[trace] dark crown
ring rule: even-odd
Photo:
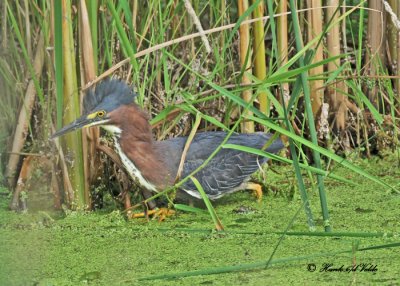
[[[84,115],[90,113],[96,110],[105,110],[109,112],[116,109],[122,105],[127,105],[133,103],[134,99],[137,95],[134,93],[132,88],[128,86],[125,82],[115,79],[105,79],[87,92],[83,100]]]

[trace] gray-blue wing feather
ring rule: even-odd
[[[211,199],[215,199],[233,191],[240,187],[261,165],[267,161],[267,158],[258,156],[250,153],[232,149],[221,149],[208,163],[205,167],[195,174],[205,192]],[[204,162],[215,150],[222,142],[226,136],[226,132],[205,132],[196,134],[187,153],[181,178],[185,177],[201,166]],[[168,169],[176,173],[187,137],[180,137],[158,142],[166,154]],[[241,145],[254,148],[261,149],[272,135],[259,132],[261,133],[243,134],[233,134],[226,143]],[[195,197],[201,197],[192,181],[188,179],[181,188]],[[278,139],[265,151],[275,153],[280,150],[283,146],[282,142]]]
[[[257,171],[262,164],[265,163],[266,159],[252,154],[229,149],[223,149],[202,169],[194,175],[198,179],[204,190],[210,198],[214,199],[231,192],[240,187],[253,173]],[[187,160],[184,165],[182,177],[185,177],[202,165],[205,160]],[[197,190],[191,179],[184,184],[182,188],[194,195],[197,191]]]

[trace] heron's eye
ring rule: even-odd
[[[97,116],[100,118],[104,117],[104,116],[106,112],[103,110],[97,112]]]

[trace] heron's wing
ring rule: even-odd
[[[209,163],[195,175],[210,198],[215,199],[240,187],[242,183],[262,165],[268,159],[256,155],[232,149],[221,149]],[[204,163],[204,162],[216,149],[223,141],[226,136],[226,132],[204,132],[196,134],[190,145],[180,178],[184,178],[190,174]],[[168,164],[169,170],[173,170],[176,174],[187,137],[180,137],[158,142],[164,151],[166,164]],[[235,144],[254,148],[261,149],[271,136],[271,134],[259,133],[251,134],[233,134],[226,143]],[[191,180],[189,180],[181,187],[190,194],[196,197],[201,197]],[[275,153],[283,147],[282,142],[278,139],[265,151]]]
[[[224,149],[219,152],[206,166],[194,175],[198,180],[202,186],[206,194],[212,199],[218,198],[227,193],[237,190],[249,177],[251,175],[259,169],[259,167],[268,159],[251,154],[230,149]],[[185,161],[182,177],[185,177],[202,165],[204,162],[204,158]],[[196,197],[201,197],[192,181],[188,180],[182,187],[185,191]]]

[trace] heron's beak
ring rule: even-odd
[[[70,124],[56,131],[50,138],[50,139],[54,139],[58,137],[68,133],[75,130],[83,128],[83,127],[96,125],[100,123],[102,123],[101,122],[91,119],[86,116],[82,116]]]

